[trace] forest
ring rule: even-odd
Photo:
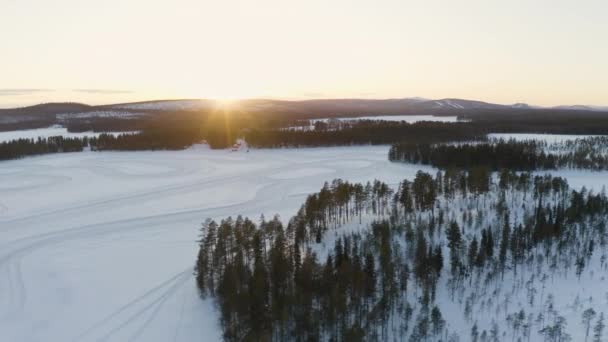
[[[490,173],[451,169],[434,175],[419,171],[413,181],[403,180],[396,189],[382,182],[352,183],[338,179],[324,185],[319,192],[308,196],[297,214],[284,225],[278,217],[257,220],[239,216],[216,221],[209,219],[202,224],[195,273],[201,296],[212,299],[218,304],[221,324],[226,341],[482,341],[570,341],[572,329],[587,340],[603,341],[605,304],[576,297],[574,305],[580,318],[568,320],[559,309],[564,303],[551,290],[558,291],[553,278],[571,281],[592,275],[591,265],[606,270],[606,229],[608,206],[607,194],[571,189],[563,178],[502,170],[495,180]]]
[[[67,138],[60,136],[55,137],[31,139],[19,139],[0,143],[0,160],[4,160],[21,158],[27,156],[55,153],[70,152],[80,152],[90,144],[88,138]]]
[[[142,131],[136,134],[102,134],[97,138],[80,139],[74,137],[72,141],[81,145],[80,150],[88,146],[94,151],[117,150],[177,150],[186,148],[204,140],[214,149],[231,147],[239,136],[243,137],[251,147],[276,147],[321,146],[374,144],[388,144],[402,140],[439,142],[454,141],[466,141],[476,139],[483,139],[484,135],[461,124],[454,124],[425,122],[413,124],[370,120],[350,123],[339,130],[328,130],[322,127],[311,131],[301,131],[276,129],[243,128],[248,122],[233,123],[225,121],[220,117],[209,120],[201,126],[191,125],[189,120],[177,120],[171,124],[159,126],[155,124],[144,127]],[[54,142],[42,138],[35,141],[24,139],[8,142],[0,143],[0,159],[12,159],[32,155],[49,153],[68,152],[67,150],[53,148]]]
[[[94,151],[115,150],[177,150],[186,148],[204,140],[215,150],[230,147],[239,139],[243,139],[253,148],[309,147],[381,144],[393,144],[392,160],[405,159],[417,159],[424,163],[430,158],[436,163],[449,163],[450,156],[439,157],[453,151],[474,159],[492,152],[487,150],[497,148],[514,154],[521,169],[551,169],[553,163],[561,163],[583,165],[581,156],[565,157],[555,161],[556,154],[542,156],[540,150],[542,146],[529,146],[510,144],[491,145],[476,147],[460,147],[459,151],[445,150],[451,147],[434,144],[452,142],[485,141],[488,133],[509,132],[513,133],[522,132],[581,134],[608,134],[608,125],[604,125],[603,117],[589,114],[583,115],[573,123],[565,114],[558,115],[549,123],[542,120],[546,116],[538,113],[530,117],[519,117],[518,121],[495,115],[477,116],[466,122],[422,122],[412,123],[375,120],[341,121],[339,125],[331,125],[318,121],[312,126],[309,121],[315,114],[301,114],[253,113],[237,111],[216,111],[212,112],[200,112],[150,113],[128,119],[105,118],[67,119],[63,124],[71,132],[96,131],[111,132],[138,131],[138,134],[113,134],[74,143],[82,145],[82,149],[53,148],[58,143],[41,140],[31,141],[20,140],[0,144],[0,159],[11,159],[40,154],[82,150],[87,147]],[[605,169],[605,156],[596,156],[598,160],[590,161],[584,168]],[[493,169],[503,168],[501,158],[495,158]],[[525,161],[516,152],[522,152],[534,161]],[[433,156],[429,155],[432,148]]]
[[[571,141],[549,144],[543,141],[531,140],[526,141],[506,140],[453,144],[410,143],[406,142],[392,145],[389,151],[389,160],[428,165],[443,169],[452,167],[468,169],[472,168],[485,167],[493,171],[504,169],[523,170],[550,170],[560,168],[573,168],[599,170],[608,170],[608,137],[599,137],[581,138]]]

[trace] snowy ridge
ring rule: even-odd
[[[96,110],[98,111],[83,112],[77,113],[72,113],[58,114],[57,117],[58,120],[63,121],[71,119],[96,118],[132,118],[139,117],[145,115],[144,113],[140,113],[125,111]]]
[[[213,101],[207,100],[200,100],[176,100],[156,101],[135,103],[119,104],[110,106],[113,108],[120,109],[143,110],[152,110],[156,111],[171,110],[194,110],[205,109],[213,107]]]

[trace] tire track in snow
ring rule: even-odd
[[[175,295],[177,290],[182,286],[183,286],[186,281],[192,281],[191,273],[190,276],[186,277],[181,281],[179,281],[170,288],[167,292],[166,296],[162,296],[162,300],[158,301],[153,311],[148,318],[144,323],[129,339],[129,341],[134,341],[141,336],[144,331],[152,321],[156,317],[164,303],[173,295]]]
[[[95,338],[96,341],[105,340],[115,333],[122,329],[144,313],[156,304],[164,302],[173,293],[175,288],[184,284],[187,280],[191,279],[191,275],[192,269],[187,269],[166,280],[132,300],[122,306],[85,330],[77,335],[72,341],[76,342],[81,341],[88,335],[101,328],[106,324],[117,318],[129,309],[141,303],[145,303],[148,298],[153,297],[156,292],[161,292],[158,296],[150,301],[124,321],[123,323],[107,332],[103,336]],[[166,290],[162,291],[160,290],[168,286]]]
[[[247,206],[249,211],[257,211],[267,207],[269,203],[277,200],[277,193],[282,201],[290,196],[283,190],[298,183],[299,178],[289,178],[287,179],[272,179],[273,183],[259,189],[253,198],[244,202],[213,208],[209,208],[139,217],[72,228],[56,232],[47,233],[25,238],[11,242],[11,246],[22,244],[26,245],[0,257],[0,264],[12,261],[19,263],[22,257],[36,250],[53,244],[81,238],[89,238],[93,236],[109,234],[119,231],[147,228],[149,223],[153,222],[159,225],[164,221],[173,222],[181,216],[182,218],[196,216],[196,219],[202,220],[206,217],[213,216],[226,216],[233,215]],[[19,301],[19,307],[22,308],[26,294],[24,286],[12,286],[11,298],[24,299]],[[243,179],[239,176],[232,176],[227,178],[202,181],[206,185],[219,181],[226,182],[237,179]],[[21,273],[9,272],[9,280],[15,280],[18,284],[22,284]],[[283,166],[260,171],[265,177],[271,172],[279,172],[288,167]],[[321,163],[316,161],[308,163],[299,163],[298,166],[315,165]],[[98,204],[87,205],[72,209],[92,208]],[[143,195],[159,194],[157,192],[148,192]],[[260,175],[249,175],[255,179],[260,178]],[[183,188],[189,186],[181,184],[176,188]],[[142,197],[139,195],[127,197],[132,198]],[[103,204],[112,202],[112,200],[106,200]],[[171,187],[170,191],[177,187]],[[119,205],[115,201],[113,205]]]
[[[175,328],[175,330],[173,338],[173,342],[176,342],[178,337],[181,326],[183,320],[185,303],[186,300],[185,291],[182,295],[182,303],[180,307],[179,318]]]
[[[200,209],[189,211],[140,217],[110,222],[106,222],[62,230],[24,238],[11,242],[10,246],[18,246],[10,252],[0,256],[0,265],[6,265],[9,270],[7,278],[11,284],[9,298],[18,299],[18,303],[14,303],[18,309],[22,309],[26,295],[24,286],[15,286],[15,282],[22,285],[22,278],[20,272],[16,276],[11,270],[11,264],[20,262],[21,258],[37,250],[54,244],[82,238],[88,238],[100,235],[111,234],[115,232],[134,231],[141,229],[150,229],[150,223],[156,223],[156,225],[169,224],[186,216],[188,220],[195,219],[202,220],[206,217],[214,214],[232,215],[237,210],[250,204],[252,207],[265,206],[268,200],[261,200],[261,194],[268,193],[277,193],[272,189],[279,184],[270,184],[257,191],[253,198],[245,202],[212,208]]]
[[[2,221],[0,223],[12,226],[0,229],[3,232],[19,229],[18,223],[23,223],[29,221],[35,221],[42,218],[61,214],[62,216],[85,209],[99,208],[105,206],[117,206],[123,203],[128,203],[138,199],[139,201],[152,198],[157,198],[163,195],[186,193],[199,191],[207,186],[239,180],[251,180],[255,181],[272,173],[291,170],[292,165],[284,165],[267,169],[259,170],[254,173],[250,173],[246,175],[238,174],[230,176],[217,177],[158,187],[148,191],[143,191],[132,194],[113,197],[90,202],[86,204],[78,205],[66,208],[37,213]],[[297,163],[298,167],[316,166],[321,162],[307,162],[305,163]],[[282,181],[278,179],[272,179],[275,181]]]

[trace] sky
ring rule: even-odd
[[[608,105],[608,1],[604,0],[369,0],[215,0],[0,0],[0,107],[11,107],[51,101],[75,101],[93,104],[176,98],[208,98],[231,99],[256,97],[290,99],[325,98],[397,98],[418,96],[428,98],[466,98],[506,104],[520,102],[546,106],[566,104]]]

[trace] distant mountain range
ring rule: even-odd
[[[234,110],[250,112],[266,112],[292,114],[312,117],[358,115],[459,115],[491,113],[496,114],[547,112],[565,113],[570,112],[608,112],[608,107],[579,105],[547,107],[533,106],[523,103],[508,105],[489,103],[481,101],[451,98],[434,100],[414,97],[397,99],[324,99],[292,101],[267,99],[254,99],[234,101],[229,107]],[[79,103],[49,103],[13,109],[0,109],[0,128],[9,129],[6,127],[34,121],[37,125],[50,124],[61,124],[64,120],[95,118],[130,118],[154,114],[213,110],[226,104],[220,101],[200,99],[183,99],[181,100],[163,100],[91,106]]]

